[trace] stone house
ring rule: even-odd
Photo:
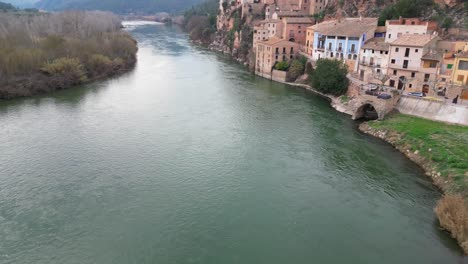
[[[255,51],[258,42],[267,40],[273,37],[276,37],[281,38],[283,35],[283,27],[284,23],[281,20],[267,19],[257,23],[254,27],[253,38],[253,47]]]
[[[283,34],[282,38],[290,41],[295,42],[301,45],[304,45],[306,41],[306,34],[307,28],[313,24],[313,19],[309,17],[284,17],[282,20],[284,24],[283,27]]]
[[[388,75],[392,76],[389,82],[389,86],[396,87],[401,90],[405,88],[407,91],[414,92],[422,92],[424,83],[424,78],[425,74],[434,74],[432,73],[421,73],[420,70],[423,56],[427,55],[431,51],[435,51],[438,38],[437,36],[427,35],[407,34],[409,35],[403,35],[390,43],[390,52],[388,68]],[[432,66],[427,69],[431,71]]]
[[[389,52],[390,45],[382,38],[373,38],[366,42],[361,48],[359,55],[359,63],[356,71],[359,75],[359,79],[363,81],[368,82],[381,83],[376,77],[386,75],[388,70]]]
[[[348,66],[351,71],[357,71],[358,57],[362,46],[370,39],[374,37],[377,26],[377,18],[361,18],[348,18],[326,21],[315,25],[310,28],[309,32],[313,32],[313,35],[307,37],[306,44],[309,39],[309,46],[312,41],[313,43],[313,47],[311,51],[312,59],[316,61],[321,58],[339,59],[344,61]]]
[[[299,51],[299,46],[297,43],[274,37],[268,40],[264,41],[260,41],[257,43],[255,73],[260,76],[271,79],[273,76],[273,68],[277,62],[284,61],[288,61],[294,58],[294,55]]]

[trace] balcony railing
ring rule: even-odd
[[[339,47],[340,48],[336,48],[337,53],[338,52],[342,52],[343,50],[343,49]]]
[[[358,51],[354,49],[350,49],[349,52],[349,53],[354,54],[358,53],[356,52]]]

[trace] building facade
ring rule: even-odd
[[[356,71],[358,58],[361,48],[366,42],[368,40],[373,38],[377,27],[377,18],[344,18],[346,19],[328,21],[312,26],[310,30],[314,35],[309,37],[309,44],[312,39],[313,41],[313,47],[311,51],[313,61],[322,58],[337,59],[344,60],[352,71]]]
[[[420,73],[422,58],[431,51],[435,51],[438,38],[432,35],[425,35],[409,34],[407,35],[403,35],[394,41],[390,43],[390,52],[388,68],[388,75],[392,77],[389,81],[389,86],[396,87],[400,90],[404,89],[410,92],[422,92],[423,88],[423,85],[425,85],[424,78]]]
[[[284,61],[290,61],[299,50],[299,46],[297,43],[288,41],[283,39],[276,38],[272,38],[266,41],[261,41],[257,43],[256,56],[256,60],[255,73],[260,76],[271,79],[274,67],[277,62]]]
[[[382,75],[387,75],[388,68],[389,54],[389,50],[390,46],[389,43],[386,43],[383,38],[373,38],[363,45],[359,54],[359,63],[357,67],[357,72],[361,81],[378,83],[379,82],[378,78],[381,78]]]
[[[258,42],[267,40],[273,37],[281,38],[283,35],[283,28],[284,24],[281,20],[267,19],[265,20],[260,22],[256,25],[254,26],[253,41],[253,47],[255,51]]]
[[[401,18],[401,17],[397,20],[386,20],[386,29],[385,42],[391,42],[397,39],[401,36],[407,34],[417,34],[421,35],[432,34],[437,30],[437,23],[433,22],[426,21],[422,21],[418,18]]]
[[[284,29],[282,38],[292,42],[295,42],[301,45],[304,45],[306,41],[306,34],[307,28],[313,24],[313,19],[312,19],[308,17],[284,17],[282,20],[284,24],[283,27]]]
[[[464,52],[457,54],[453,67],[452,80],[453,84],[460,86],[468,86],[468,52]]]

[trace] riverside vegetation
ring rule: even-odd
[[[441,188],[445,194],[436,207],[435,211],[442,227],[450,232],[463,248],[466,253],[468,253],[468,142],[468,127],[447,124],[401,114],[395,114],[382,121],[374,121],[368,122],[369,129],[375,134],[386,135],[382,137],[423,167],[433,179],[435,184]]]
[[[0,99],[6,99],[43,93],[66,88],[101,78],[107,77],[124,72],[133,67],[136,61],[137,44],[135,40],[127,33],[121,31],[121,22],[119,18],[111,13],[95,11],[91,12],[74,11],[59,13],[28,13],[24,14],[10,13],[0,13]]]

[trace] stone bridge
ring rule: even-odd
[[[353,113],[352,118],[354,120],[364,117],[366,111],[374,109],[377,114],[379,120],[383,120],[386,115],[394,109],[401,95],[393,95],[391,99],[386,100],[377,98],[376,96],[362,94],[357,96],[349,102],[350,109]]]

